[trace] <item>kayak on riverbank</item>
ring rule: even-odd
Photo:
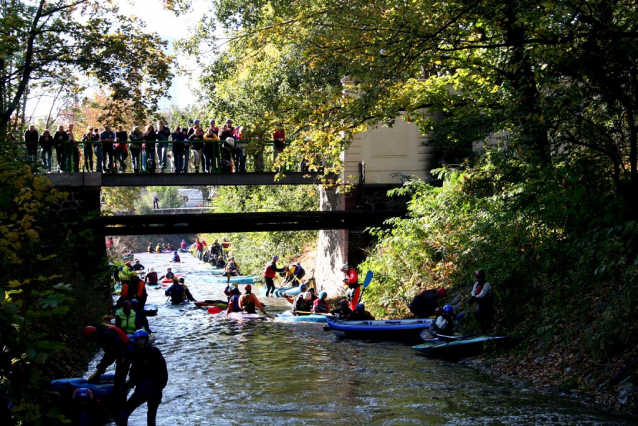
[[[330,314],[316,314],[308,312],[302,314],[294,315],[291,310],[289,310],[275,316],[277,320],[285,322],[307,322],[322,323],[326,323],[326,318]]]
[[[342,338],[387,341],[408,341],[421,340],[420,335],[422,331],[429,329],[432,319],[381,320],[361,321],[353,321],[339,320],[326,315],[326,323],[335,336]]]
[[[260,281],[262,277],[257,275],[253,275],[249,276],[236,276],[230,277],[230,283],[243,284],[251,284],[256,283]],[[228,283],[228,277],[219,277],[215,276],[212,280],[209,279],[212,283],[217,284],[224,284]]]
[[[451,359],[457,359],[480,355],[488,346],[497,347],[503,347],[509,344],[509,336],[499,336],[479,335],[473,334],[465,336],[444,336],[440,335],[435,338],[430,338],[429,334],[425,332],[420,336],[426,341],[412,348],[431,357]]]
[[[273,294],[275,298],[276,297],[285,297],[284,294],[289,295],[295,295],[299,294],[299,287],[283,287],[281,288],[275,288],[275,290],[270,294]],[[260,286],[259,290],[260,294],[261,295],[265,296],[266,295],[267,287],[263,286]],[[296,292],[293,291],[297,288]]]

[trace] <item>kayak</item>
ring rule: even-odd
[[[230,283],[243,284],[252,284],[260,281],[262,277],[257,275],[250,276],[230,276]],[[223,276],[218,276],[220,277],[215,276],[212,282],[218,284],[225,284],[228,282],[228,278]]]
[[[393,341],[398,340],[410,341],[411,340],[420,340],[420,335],[422,331],[429,329],[432,319],[381,320],[355,321],[338,320],[330,316],[326,316],[326,322],[330,329],[337,337],[344,338],[375,340],[385,341],[389,340]]]
[[[198,301],[194,302],[195,305],[200,308],[207,308],[212,306],[222,308],[224,309],[227,308],[228,304],[226,301],[220,300],[205,300],[203,301]]]
[[[426,354],[429,356],[438,358],[455,359],[479,355],[483,352],[486,347],[500,347],[506,345],[509,341],[509,336],[472,335],[467,336],[438,336],[437,338],[427,339],[425,343],[413,346],[414,349]]]
[[[244,320],[264,320],[267,318],[257,313],[234,312],[233,312],[230,313],[226,315],[231,319]]]
[[[288,294],[286,295],[290,295],[292,294],[288,292],[294,289],[294,287],[285,287],[281,288],[275,288],[274,292],[269,293],[272,294],[276,297],[284,297],[284,293]],[[266,295],[267,287],[263,286],[265,287],[260,287],[260,295]],[[296,294],[300,293],[299,292],[298,289]]]
[[[50,390],[57,392],[66,399],[70,400],[74,391],[79,388],[85,388],[90,389],[93,393],[94,397],[102,399],[111,397],[114,393],[114,374],[106,374],[101,376],[100,381],[93,383],[89,383],[85,378],[72,378],[53,380],[50,383]]]
[[[276,319],[280,321],[289,322],[303,322],[326,323],[326,317],[330,315],[326,314],[313,314],[313,313],[301,315],[293,315],[292,311],[289,310],[277,315]]]
[[[144,313],[147,317],[151,316],[155,316],[157,315],[158,309],[157,305],[151,304],[146,304],[144,307]]]
[[[214,268],[210,271],[212,275],[222,275],[224,273],[224,269],[222,268],[216,269],[218,268]],[[218,276],[217,278],[219,278]]]

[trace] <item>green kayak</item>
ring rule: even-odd
[[[473,356],[480,355],[486,347],[501,347],[506,345],[509,341],[509,336],[504,336],[475,335],[471,336],[440,336],[434,339],[426,339],[425,343],[413,346],[413,348],[432,357],[441,358],[456,359]]]

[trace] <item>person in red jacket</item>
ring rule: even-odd
[[[347,264],[343,264],[340,270],[344,273],[345,277],[343,280],[344,284],[348,287],[347,293],[347,297],[350,303],[350,307],[352,311],[355,311],[358,303],[361,290],[358,281],[358,274],[356,270]]]
[[[280,258],[276,255],[274,255],[271,261],[266,264],[264,272],[265,282],[267,287],[266,296],[267,297],[272,293],[274,297],[275,286],[273,279],[276,275],[277,272],[283,272],[285,268],[277,268],[276,262]]]

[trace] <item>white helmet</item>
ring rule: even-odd
[[[347,264],[343,264],[341,267],[341,269],[342,271],[347,270],[349,270],[349,265]]]

